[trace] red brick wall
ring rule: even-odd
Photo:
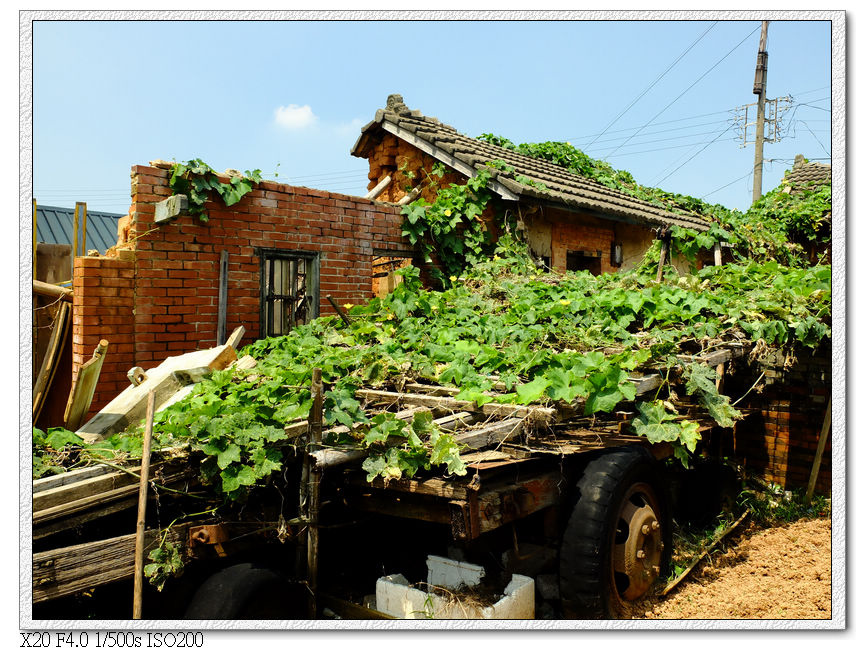
[[[325,296],[330,295],[338,302],[360,303],[372,298],[372,262],[374,249],[409,250],[410,246],[401,239],[402,218],[397,207],[355,197],[265,181],[231,208],[220,201],[207,203],[208,222],[185,214],[163,224],[154,224],[155,204],[171,195],[167,170],[143,166],[132,167],[132,222],[129,233],[134,263],[97,257],[76,259],[75,310],[79,330],[75,348],[75,367],[88,358],[100,338],[109,339],[110,346],[91,412],[95,412],[127,385],[126,372],[131,366],[154,367],[167,357],[216,345],[220,252],[228,252],[227,334],[241,324],[247,329],[242,345],[258,339],[260,311],[260,259],[255,247],[320,253],[320,315],[334,313]],[[123,287],[119,286],[114,271],[122,272]]]
[[[135,336],[134,319],[135,264],[132,255],[126,253],[123,258],[91,257],[77,257],[74,262],[73,294],[72,381],[75,382],[80,365],[90,359],[101,338],[108,340],[109,344],[91,407],[91,414],[96,412],[128,385],[127,372],[135,364],[134,349]]]
[[[611,251],[612,245],[615,240],[615,229],[610,223],[593,217],[581,215],[568,215],[568,221],[557,210],[555,215],[550,217],[552,221],[552,247],[551,266],[558,271],[566,271],[567,251],[600,251],[601,273],[616,272],[618,267],[611,265]]]

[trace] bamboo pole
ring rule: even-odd
[[[826,443],[831,426],[831,398],[827,406],[815,456],[813,463],[805,498],[805,503],[810,504],[815,488]]]
[[[74,212],[73,235],[71,245],[72,252],[71,259],[71,276],[74,280],[74,260],[77,255],[79,234],[79,207],[80,203],[76,203]]]
[[[78,203],[82,206],[82,233],[80,255],[85,257],[86,253],[86,245],[87,223],[87,206],[86,202],[82,202]]]
[[[148,394],[146,423],[143,442],[138,507],[138,514],[136,530],[134,576],[133,611],[133,620],[140,620],[142,611],[143,570],[145,542],[145,520],[147,500],[151,445],[154,413],[155,393],[152,389]]]
[[[321,473],[311,467],[309,475],[309,523],[307,531],[308,540],[307,547],[307,567],[308,585],[311,592],[310,615],[315,619],[316,611],[316,600],[318,569],[318,556],[319,536],[318,521],[319,513]],[[321,447],[323,411],[323,389],[320,368],[314,368],[313,373],[312,384],[311,388],[313,403],[310,413],[309,437],[310,441],[307,458]]]

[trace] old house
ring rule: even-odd
[[[491,169],[493,177],[489,187],[496,195],[499,209],[508,210],[522,222],[527,240],[536,256],[555,271],[588,270],[595,274],[629,269],[639,262],[661,228],[676,225],[700,231],[709,229],[709,223],[697,216],[673,213],[571,172],[553,163],[533,158],[502,147],[461,134],[455,128],[407,107],[399,95],[390,95],[386,108],[377,111],[374,120],[364,126],[351,154],[369,160],[369,189],[385,186],[378,199],[392,202],[405,201],[419,195],[431,201],[435,198],[423,182],[436,162],[443,163],[448,171],[440,184],[463,183],[492,161],[502,161],[499,169]],[[674,260],[674,264],[686,270],[686,262]]]

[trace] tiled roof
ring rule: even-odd
[[[493,178],[490,188],[506,199],[515,200],[525,197],[547,201],[570,208],[582,209],[654,226],[675,225],[706,231],[710,224],[698,215],[673,213],[592,180],[573,173],[553,163],[524,155],[508,149],[463,135],[453,127],[442,123],[437,118],[424,116],[417,110],[410,111],[401,101],[394,102],[391,95],[388,102],[389,108],[377,111],[375,119],[364,127],[351,153],[358,157],[368,157],[370,150],[381,139],[382,131],[389,132],[422,150],[467,176],[473,175],[477,169],[485,168],[492,172]],[[514,170],[506,171],[485,167],[489,161],[502,161]],[[534,185],[517,182],[516,177],[530,178]]]
[[[787,172],[783,182],[788,185],[794,186],[817,184],[821,185],[831,182],[831,165],[817,162],[807,162],[801,154],[796,156],[793,168]]]
[[[37,241],[54,244],[71,244],[73,239],[74,219],[74,209],[68,208],[41,205],[37,204]],[[86,250],[98,249],[101,255],[117,243],[117,234],[118,220],[125,215],[87,210]]]

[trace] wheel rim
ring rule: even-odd
[[[646,594],[659,575],[663,546],[659,504],[653,488],[648,483],[638,483],[631,486],[624,496],[616,521],[616,527],[612,542],[612,555],[611,572],[612,586],[621,600],[632,601]]]

